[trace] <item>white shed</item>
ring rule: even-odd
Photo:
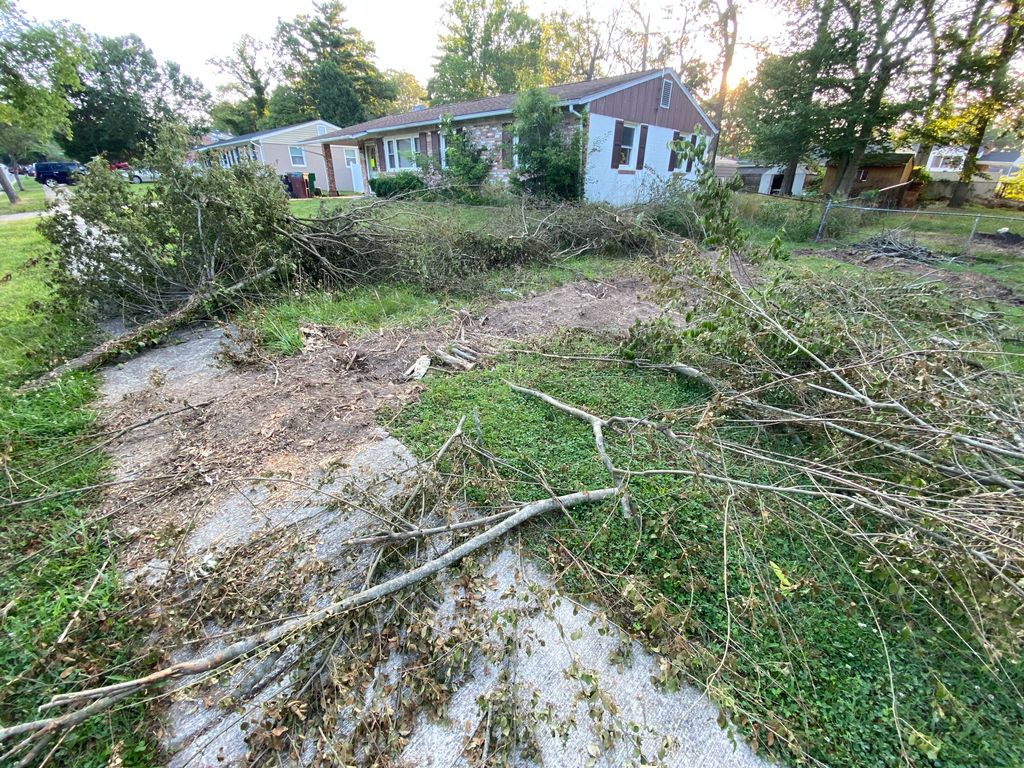
[[[764,194],[778,194],[781,189],[785,168],[781,166],[767,166],[740,160],[738,171],[744,182],[744,188],[748,191]],[[802,194],[806,178],[809,172],[806,166],[798,165],[794,179],[792,193],[795,197]]]

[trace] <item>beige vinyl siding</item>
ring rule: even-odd
[[[306,164],[302,166],[292,165],[289,149],[293,144],[276,142],[277,137],[272,137],[272,140],[262,140],[263,161],[281,175],[298,172],[315,174],[316,187],[327,192],[328,187],[327,170],[324,162],[322,145],[311,144],[307,145],[301,145],[305,154]],[[335,165],[336,169],[338,165],[336,156]]]
[[[296,145],[313,138],[317,137],[317,123],[313,123],[295,127],[280,133],[276,133],[263,139],[264,142],[269,141],[278,144],[287,144]],[[322,123],[328,132],[336,129],[333,125],[326,123]]]

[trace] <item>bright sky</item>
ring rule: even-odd
[[[65,19],[82,25],[87,31],[108,36],[136,33],[154,52],[159,60],[176,60],[187,74],[200,77],[212,90],[224,80],[208,62],[211,57],[228,55],[232,43],[244,33],[263,40],[269,40],[279,17],[289,18],[312,9],[312,0],[248,0],[244,3],[204,0],[21,0],[20,7],[29,15],[40,20]],[[411,71],[424,85],[430,76],[443,17],[441,3],[411,2],[404,0],[349,0],[346,4],[349,21],[376,45],[378,67]],[[757,55],[753,46],[782,39],[783,21],[779,8],[766,0],[751,0],[745,4],[739,26],[740,42],[731,79],[733,83],[755,71]],[[580,6],[570,0],[526,0],[532,14]],[[592,0],[591,6],[596,16],[619,4],[617,0]],[[644,0],[657,17],[666,6],[666,1]],[[709,53],[714,49],[712,41],[707,41]]]

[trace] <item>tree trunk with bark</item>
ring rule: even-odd
[[[844,199],[849,197],[858,172],[866,154],[866,142],[858,140],[854,146],[853,150],[847,155],[845,165],[843,165],[833,194],[839,198]]]
[[[714,108],[714,119],[716,132],[711,140],[708,160],[713,166],[716,161],[728,90],[728,75],[733,61],[737,37],[737,8],[735,0],[725,0],[725,7],[719,11],[718,22],[718,29],[722,46],[722,67],[718,93]]]
[[[1021,17],[1021,0],[1011,0],[1007,5],[1005,20],[1005,29],[993,70],[989,82],[988,105],[990,109],[983,110],[981,117],[976,121],[962,171],[954,188],[948,205],[952,208],[959,208],[966,202],[970,194],[970,184],[977,170],[977,159],[986,133],[994,115],[998,114],[1005,107],[1011,80],[1013,76],[1010,69],[1012,61],[1020,47],[1021,34],[1024,21]]]
[[[0,169],[0,185],[7,196],[9,201],[13,205],[17,203],[21,200],[20,199],[10,181],[5,170]]]
[[[791,196],[793,193],[793,189],[796,173],[799,163],[799,157],[793,157],[787,164],[784,171],[780,194],[784,196]]]

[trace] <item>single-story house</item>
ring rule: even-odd
[[[328,165],[325,161],[324,153],[326,145],[306,144],[309,139],[330,134],[338,130],[338,126],[320,119],[292,125],[221,139],[195,148],[196,153],[214,153],[223,167],[230,167],[244,158],[264,163],[272,167],[280,175],[295,173],[313,173],[316,187],[326,193],[328,189]],[[340,147],[336,150],[340,161],[336,175],[345,180],[352,176],[351,167],[345,164],[344,153]]]
[[[739,159],[738,164],[738,172],[742,179],[745,191],[769,195],[774,194],[780,194],[785,172],[785,166],[768,166],[749,160]],[[810,172],[806,166],[798,164],[793,181],[792,194],[795,196],[802,195],[805,181]]]
[[[888,152],[866,155],[858,167],[850,196],[855,197],[864,191],[885,189],[908,182],[913,170],[914,152]],[[830,194],[836,189],[840,176],[840,169],[834,161],[828,161],[821,189],[823,194]]]
[[[584,198],[622,204],[647,200],[672,177],[695,178],[696,166],[671,150],[671,141],[681,139],[696,143],[699,131],[710,136],[715,130],[712,123],[674,71],[666,68],[549,87],[548,92],[557,99],[566,131],[580,129],[583,135],[581,164],[584,172]],[[348,126],[322,136],[308,139],[306,145],[321,145],[323,155],[334,159],[333,147],[343,150],[345,165],[328,164],[328,182],[331,193],[348,189],[348,180],[341,175],[355,153],[365,189],[371,179],[380,175],[418,169],[417,155],[433,158],[443,167],[445,163],[445,141],[439,130],[442,117],[449,114],[456,128],[467,132],[472,142],[485,148],[490,157],[492,181],[507,181],[517,163],[512,127],[516,93],[426,108]]]
[[[990,146],[982,147],[977,159],[978,170],[990,176],[992,181],[997,181],[1002,177],[1014,177],[1024,169],[1024,155],[1019,149],[1000,149]],[[963,167],[967,152],[967,147],[942,147],[932,148],[925,167],[934,180],[957,180]]]

